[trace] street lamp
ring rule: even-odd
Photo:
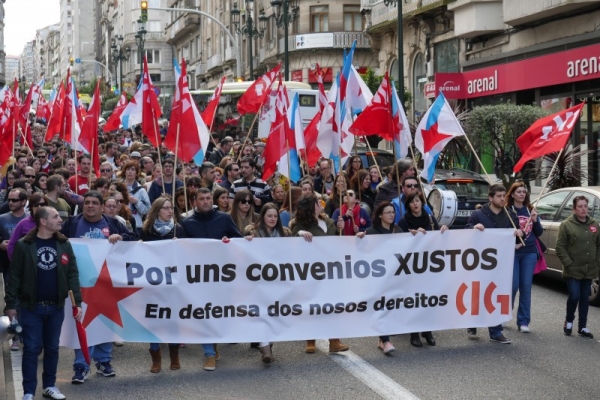
[[[397,60],[398,64],[398,87],[400,102],[404,107],[404,76],[403,53],[403,14],[402,10],[403,4],[402,0],[384,0],[384,4],[387,6],[392,5],[397,7],[397,19],[398,41],[398,56]]]
[[[122,43],[124,39],[123,36],[119,35],[112,39],[111,50],[112,48],[112,59],[114,63],[118,63],[119,67],[119,90],[121,94],[123,91],[123,77],[122,62],[129,60],[131,49],[128,47],[123,48]]]
[[[291,0],[291,8],[290,5],[290,0],[271,0],[270,2],[271,6],[275,8],[276,20],[276,24],[279,28],[284,27],[284,80],[289,81],[289,56],[288,25],[295,20],[298,15],[299,8],[298,4],[298,0]]]
[[[257,36],[263,39],[265,30],[266,30],[267,18],[262,9],[259,16],[259,29],[257,30],[253,25],[252,13],[254,4],[254,0],[246,0],[247,20],[244,26],[240,27],[240,11],[238,8],[237,2],[233,4],[233,7],[230,13],[232,22],[235,27],[236,33],[245,35],[249,38],[248,43],[248,53],[249,65],[250,79],[254,80],[252,52],[252,38]]]
[[[144,51],[145,35],[147,32],[144,23],[141,18],[137,20],[138,27],[138,31],[135,37],[136,43],[138,47],[140,60],[140,83],[143,79],[143,64],[144,56],[143,58]]]

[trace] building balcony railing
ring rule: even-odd
[[[397,6],[391,5],[386,6],[382,0],[362,0],[362,6],[364,7],[371,8],[371,23],[373,27],[386,22],[396,20],[398,13]],[[404,19],[408,16],[414,16],[426,11],[428,11],[451,3],[457,0],[398,0],[402,2],[402,12]]]
[[[205,74],[206,72],[206,68],[205,64],[201,63],[195,65],[196,76],[200,76]]]
[[[214,55],[208,59],[207,64],[207,70],[209,71],[216,68],[220,68],[222,65],[222,58],[221,54],[216,54]]]
[[[321,33],[311,33],[292,35],[288,37],[288,47],[290,52],[316,49],[323,48],[350,48],[355,39],[357,43],[356,48],[371,48],[370,39],[361,32],[323,32]],[[285,38],[279,38],[279,53],[283,53]],[[266,46],[270,47],[272,43],[268,42]],[[277,51],[275,48],[273,52]]]

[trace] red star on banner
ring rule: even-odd
[[[143,288],[119,287],[114,287],[107,265],[106,260],[103,265],[95,285],[93,287],[81,288],[83,302],[87,303],[87,308],[84,316],[83,323],[85,329],[98,315],[103,315],[121,327],[123,327],[123,325],[118,307],[118,302],[130,296]]]
[[[451,135],[447,135],[439,133],[438,128],[438,124],[437,122],[431,126],[429,130],[422,130],[422,134],[424,150],[427,154],[436,144],[445,139],[454,137]]]

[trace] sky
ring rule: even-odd
[[[60,4],[59,0],[6,0],[4,6],[5,12],[4,25],[4,39],[5,51],[7,55],[20,55],[26,43],[35,39],[36,30],[43,28],[50,25],[59,23],[60,19]]]

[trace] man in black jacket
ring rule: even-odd
[[[133,241],[137,239],[136,235],[130,231],[122,224],[115,219],[102,214],[104,200],[101,194],[97,191],[89,191],[84,195],[83,210],[82,214],[74,217],[70,217],[63,225],[61,230],[64,235],[70,238],[105,239],[113,244],[119,241]],[[97,373],[106,377],[111,377],[117,375],[111,366],[113,342],[108,342],[89,347],[89,354],[96,362]],[[75,349],[74,374],[72,381],[73,384],[80,384],[84,383],[85,379],[89,374],[89,367],[80,349]]]
[[[228,242],[230,238],[240,238],[242,236],[230,215],[219,211],[213,208],[213,203],[212,196],[209,189],[205,188],[201,188],[196,191],[194,203],[195,208],[193,214],[182,222],[183,227],[187,238],[216,239]],[[204,370],[211,371],[216,370],[216,352],[214,344],[202,344],[205,356]]]
[[[22,336],[24,340],[22,366],[24,399],[33,399],[36,391],[38,357],[43,346],[44,350],[43,371],[43,383],[44,397],[55,399],[65,399],[64,395],[56,388],[56,376],[59,354],[59,341],[63,320],[65,315],[64,306],[69,290],[73,291],[78,312],[74,319],[81,319],[81,296],[78,270],[74,253],[70,244],[65,236],[59,233],[62,220],[56,210],[50,207],[40,207],[35,214],[36,227],[17,243],[12,259],[11,268],[11,278],[6,291],[6,312],[11,320],[16,316],[16,304],[18,299],[21,305],[20,322],[23,328]]]
[[[506,188],[500,184],[495,184],[490,186],[488,194],[490,203],[473,212],[464,228],[467,229],[476,229],[480,231],[484,231],[484,229],[503,228],[511,228],[515,229],[515,236],[523,237],[522,231],[516,228],[519,224],[518,217],[512,212],[505,208],[506,200]],[[512,342],[502,334],[503,328],[501,324],[496,326],[488,328],[491,341],[507,344]],[[467,331],[471,336],[475,336],[477,332],[476,328],[468,328]],[[510,270],[512,274],[512,265]]]

